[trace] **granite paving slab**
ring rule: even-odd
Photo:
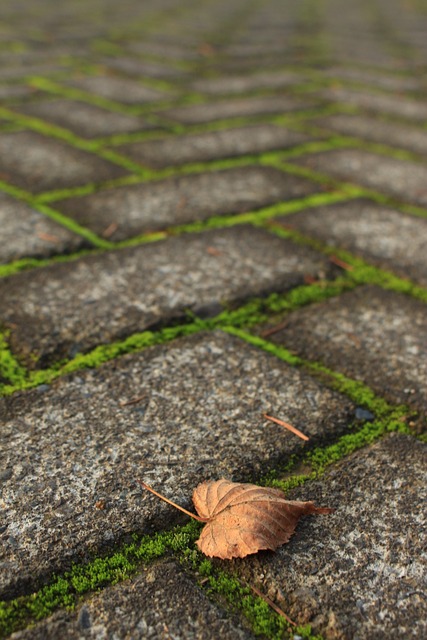
[[[88,76],[73,80],[69,82],[72,86],[105,98],[126,104],[134,105],[154,102],[168,98],[170,94],[164,91],[145,86],[134,80],[112,76]]]
[[[266,72],[250,75],[227,76],[203,79],[198,79],[191,84],[192,89],[199,92],[215,95],[220,94],[238,94],[263,89],[279,89],[295,85],[301,82],[302,78],[301,75],[290,71],[272,72]]]
[[[420,154],[427,155],[427,131],[422,129],[393,122],[388,122],[376,117],[340,114],[323,118],[319,118],[314,121],[315,124],[338,132],[343,134],[409,150]]]
[[[117,225],[115,231],[107,237],[115,241],[122,240],[147,231],[163,229],[173,225],[178,225],[206,219],[212,216],[245,212],[283,201],[304,197],[320,191],[318,185],[307,180],[267,167],[249,166],[247,167],[171,178],[161,181],[120,187],[95,193],[85,197],[69,199],[55,203],[55,208],[101,235],[113,225]]]
[[[295,229],[308,236],[317,238],[332,246],[346,249],[378,266],[392,271],[404,278],[409,278],[427,288],[427,254],[426,249],[427,227],[427,218],[423,218],[406,215],[394,209],[378,205],[364,198],[346,202],[304,210],[277,220]]]
[[[35,193],[58,188],[74,187],[93,182],[101,182],[125,175],[127,171],[121,167],[113,164],[95,155],[70,146],[63,142],[35,132],[20,131],[0,134],[0,171],[2,179],[14,185]]]
[[[52,255],[64,253],[70,253],[84,246],[87,242],[84,238],[70,231],[25,203],[18,201],[6,194],[0,192],[0,224],[2,240],[0,247],[0,263],[5,263],[27,257],[34,258],[46,258]]]
[[[54,384],[0,399],[0,407],[4,420],[1,437],[3,493],[2,567],[0,592],[5,596],[28,590],[46,574],[64,570],[72,560],[82,560],[123,540],[130,533],[160,530],[188,518],[142,489],[135,480],[142,479],[177,503],[191,509],[192,490],[203,480],[225,477],[239,481],[259,476],[274,465],[285,464],[289,456],[307,446],[301,439],[263,418],[264,410],[298,426],[315,443],[342,432],[354,417],[355,407],[348,399],[322,386],[308,376],[276,358],[230,335],[219,332],[203,333],[117,359],[98,368],[58,379]],[[96,508],[101,500],[105,508]]]
[[[282,150],[308,141],[310,138],[306,135],[273,125],[263,124],[197,134],[191,134],[156,140],[126,144],[116,147],[121,153],[128,155],[134,160],[153,168],[158,168],[195,162],[207,161],[250,154],[259,154],[264,152]]]
[[[99,638],[132,638],[132,640],[145,640],[149,638],[187,638],[191,640],[216,640],[220,638],[227,640],[248,640],[256,637],[239,620],[212,602],[195,582],[173,561],[166,561],[154,565],[142,571],[138,576],[105,590],[82,604],[73,612],[61,611],[30,629],[12,634],[11,640],[75,640]]]
[[[154,243],[88,256],[62,264],[54,264],[33,272],[20,273],[0,281],[0,323],[11,330],[11,340],[14,350],[27,360],[30,367],[39,357],[38,366],[91,348],[172,320],[185,318],[187,309],[204,316],[219,313],[226,305],[242,303],[248,297],[265,295],[273,291],[283,291],[304,283],[306,276],[317,278],[331,273],[330,263],[321,254],[270,234],[263,230],[241,225],[235,227],[173,237]]]
[[[37,93],[37,90],[30,87],[26,85],[20,84],[0,84],[0,100],[6,100],[27,97],[31,96]]]
[[[149,77],[167,80],[180,80],[188,76],[188,72],[178,68],[157,62],[142,59],[127,57],[115,57],[117,58],[106,59],[102,61],[108,67],[132,76],[141,77]]]
[[[425,101],[412,99],[395,95],[372,93],[368,91],[357,90],[353,90],[345,88],[334,88],[322,92],[321,94],[324,98],[335,101],[349,104],[369,110],[374,112],[387,114],[422,122],[427,119],[427,105]]]
[[[381,73],[365,68],[337,67],[333,67],[321,72],[323,76],[329,78],[337,78],[345,81],[356,82],[397,92],[402,91],[415,91],[421,88],[421,84],[420,80],[412,76],[406,76],[402,75]]]
[[[273,342],[287,346],[294,352],[314,361],[320,360],[333,369],[367,384],[379,394],[396,403],[407,403],[425,411],[427,396],[427,316],[425,303],[404,295],[369,285],[297,311],[289,316],[285,327],[270,337]]]
[[[329,470],[320,481],[307,484],[289,494],[290,499],[309,500],[337,509],[332,515],[302,520],[288,545],[281,547],[275,554],[263,553],[242,563],[244,567],[236,566],[238,572],[268,595],[297,623],[311,623],[314,632],[329,640],[390,640],[421,639],[427,630],[427,607],[424,595],[426,585],[425,518],[427,445],[411,437],[394,434],[351,456]]]
[[[56,125],[67,128],[82,137],[88,138],[140,131],[155,128],[152,124],[138,117],[109,111],[97,106],[79,101],[64,99],[51,100],[36,102],[18,107],[19,112],[43,119]]]
[[[162,115],[166,117],[184,124],[201,124],[217,120],[229,118],[254,116],[273,115],[307,109],[313,106],[314,102],[287,96],[264,96],[262,97],[252,97],[236,99],[235,98],[225,101],[219,101],[174,108],[158,112],[158,115]]]
[[[397,159],[356,149],[339,149],[310,155],[299,158],[294,162],[337,178],[357,183],[365,187],[377,190],[406,202],[412,203],[423,206],[427,206],[427,165],[410,161]]]

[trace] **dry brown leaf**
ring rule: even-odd
[[[237,557],[242,558],[263,549],[275,549],[288,541],[294,531],[299,518],[303,515],[315,513],[320,514],[330,513],[333,509],[316,507],[313,502],[287,501],[282,491],[278,489],[261,487],[252,484],[234,483],[224,479],[216,481],[206,482],[199,485],[193,493],[193,500],[197,513],[207,522],[196,544],[205,555],[229,559]]]
[[[241,558],[264,549],[274,550],[289,540],[301,515],[331,513],[334,509],[317,507],[311,502],[287,501],[282,490],[243,483],[234,483],[225,479],[220,480],[204,482],[197,486],[193,494],[193,500],[198,516],[177,505],[142,482],[139,483],[158,497],[192,517],[206,523],[196,544],[205,555],[224,559]]]

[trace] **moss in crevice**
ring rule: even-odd
[[[14,386],[19,386],[23,384],[27,375],[27,371],[17,360],[10,351],[7,339],[8,333],[0,334],[0,382],[3,381]]]

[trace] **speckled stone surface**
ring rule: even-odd
[[[187,638],[193,640],[216,640],[220,638],[227,640],[248,640],[256,637],[236,617],[231,615],[209,600],[201,588],[173,561],[164,561],[144,570],[138,576],[108,589],[81,604],[75,612],[62,611],[32,628],[12,635],[11,640],[74,640],[100,638],[132,638],[132,640],[145,640],[149,638]]]
[[[295,229],[308,236],[317,238],[331,246],[346,249],[376,265],[394,272],[404,278],[409,278],[427,287],[427,255],[426,251],[427,219],[408,215],[396,210],[378,205],[368,200],[358,199],[346,202],[301,211],[279,219],[285,225]]]
[[[201,124],[223,119],[240,117],[259,116],[286,113],[300,110],[307,109],[313,106],[313,102],[308,101],[289,96],[265,96],[259,97],[235,98],[224,100],[173,108],[157,112],[161,115],[184,124]]]
[[[321,386],[299,371],[236,338],[220,332],[180,340],[111,362],[96,370],[83,372],[58,381],[52,385],[0,400],[4,424],[2,431],[2,453],[4,516],[1,592],[6,593],[24,587],[45,573],[67,567],[71,560],[80,560],[123,539],[128,532],[158,530],[176,521],[185,521],[180,513],[141,489],[135,480],[139,478],[161,490],[166,496],[188,508],[193,488],[204,479],[217,479],[224,476],[238,481],[259,476],[274,465],[284,464],[290,455],[304,448],[303,441],[281,427],[265,420],[262,412],[278,416],[301,429],[315,443],[342,432],[354,417],[354,407],[347,399]],[[106,508],[100,511],[95,505],[100,498],[106,500]]]
[[[195,162],[207,161],[250,154],[259,154],[263,152],[285,149],[308,141],[308,136],[278,126],[265,124],[197,134],[190,134],[168,138],[128,144],[116,147],[122,154],[127,155],[136,161],[153,168],[159,168]]]
[[[306,518],[299,525],[289,544],[280,548],[276,554],[264,553],[235,565],[238,572],[269,596],[297,623],[311,623],[314,633],[319,633],[327,640],[390,640],[421,639],[426,633],[427,608],[425,598],[425,520],[422,509],[426,499],[426,476],[427,446],[407,436],[393,435],[351,456],[329,470],[321,481],[312,483],[290,493],[288,498],[314,501],[319,504],[336,508],[332,515]]]
[[[227,76],[209,79],[196,80],[192,85],[193,89],[202,93],[213,94],[237,94],[262,89],[278,89],[291,86],[301,82],[301,75],[290,72],[265,72],[251,75],[237,76]]]
[[[38,367],[63,357],[72,357],[77,353],[175,319],[185,319],[187,309],[203,316],[217,314],[227,305],[242,303],[248,298],[286,290],[303,283],[308,276],[316,278],[330,274],[331,268],[326,258],[312,250],[247,225],[170,238],[163,241],[81,258],[64,264],[54,264],[31,273],[21,273],[0,281],[0,320],[6,328],[10,328],[10,339],[14,350],[27,360],[28,366],[34,366],[35,356],[40,358]]]
[[[337,132],[342,134],[364,139],[386,145],[409,150],[423,155],[427,155],[427,131],[416,127],[388,121],[375,117],[339,114],[324,118],[316,119],[315,124]]]
[[[299,159],[295,162],[336,178],[353,182],[365,187],[380,191],[395,197],[401,200],[423,206],[427,206],[427,166],[423,164],[389,157],[360,150],[340,149],[315,154]]]
[[[52,255],[74,251],[84,246],[87,242],[84,238],[70,231],[28,205],[18,201],[4,193],[0,193],[0,224],[2,240],[0,248],[0,263],[5,263],[27,257],[38,258],[42,257],[46,258]]]
[[[134,105],[154,102],[168,98],[168,93],[141,84],[136,80],[111,76],[87,76],[69,82],[72,86],[85,91],[102,97],[108,99],[126,104]]]
[[[270,337],[274,342],[283,344],[295,352],[315,361],[321,360],[328,366],[368,385],[380,394],[395,403],[408,403],[425,411],[427,396],[427,317],[424,304],[407,296],[371,286],[366,286],[298,311],[289,316],[285,328]]]
[[[55,202],[54,207],[101,235],[112,223],[118,226],[109,238],[113,240],[121,240],[143,232],[162,229],[172,226],[207,219],[212,216],[230,214],[253,210],[278,202],[301,198],[315,193],[320,189],[317,184],[272,168],[251,166],[247,167],[172,178],[154,183],[125,186],[100,192],[81,198],[73,198],[60,202]]]
[[[366,91],[367,90],[355,90],[344,88],[336,88],[322,92],[322,97],[336,102],[340,102],[352,105],[371,111],[378,113],[383,113],[421,122],[425,121],[427,117],[427,105],[425,101],[412,99],[399,96]]]
[[[418,79],[413,77],[396,74],[387,74],[383,72],[374,71],[368,68],[334,67],[326,70],[322,71],[322,75],[333,79],[338,79],[343,81],[376,87],[386,90],[395,91],[415,91],[421,88],[422,82]]]
[[[30,131],[0,133],[0,170],[3,178],[18,186],[34,193],[38,193],[46,190],[78,186],[90,182],[101,182],[124,175],[128,172],[121,167],[90,153],[68,145],[61,141]]]
[[[67,99],[56,99],[52,100],[35,102],[27,106],[19,107],[19,111],[27,115],[33,116],[68,129],[80,136],[89,138],[112,135],[122,133],[128,133],[155,128],[151,124],[138,117],[115,112],[111,112],[94,105]]]

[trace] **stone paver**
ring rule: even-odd
[[[22,113],[40,118],[49,122],[69,129],[80,136],[89,138],[112,135],[122,133],[128,133],[155,128],[152,124],[137,117],[108,111],[97,106],[73,100],[63,99],[56,99],[47,101],[36,102],[18,109]]]
[[[288,96],[266,96],[264,97],[253,97],[237,99],[232,99],[225,101],[219,101],[174,108],[159,112],[159,114],[184,124],[201,124],[228,118],[273,115],[311,108],[313,103]]]
[[[108,237],[113,240],[121,240],[143,232],[162,229],[173,225],[189,223],[198,220],[205,220],[212,216],[239,213],[263,207],[277,202],[300,198],[316,193],[319,189],[318,184],[271,168],[251,166],[247,167],[179,177],[153,183],[125,186],[97,193],[81,198],[75,198],[55,203],[55,208],[70,216],[81,224],[87,226],[100,235],[112,225],[117,225],[116,230]]]
[[[383,268],[387,269],[421,284],[427,287],[427,255],[426,251],[427,219],[409,216],[396,210],[378,205],[368,200],[359,199],[306,210],[278,219],[285,225],[296,229],[304,234],[321,240],[329,245],[346,249]]]
[[[286,71],[286,72],[266,72],[257,74],[241,76],[229,76],[207,79],[196,80],[192,85],[192,89],[204,93],[216,95],[217,94],[237,94],[262,89],[279,89],[291,86],[301,82],[301,76],[295,73]]]
[[[327,99],[352,105],[369,110],[374,112],[387,114],[422,122],[427,119],[427,105],[424,101],[407,98],[394,95],[373,93],[366,91],[360,91],[342,88],[328,90],[323,92],[322,96]]]
[[[126,104],[134,105],[154,102],[168,98],[168,93],[163,91],[142,85],[135,80],[110,76],[89,76],[77,79],[70,82],[72,86],[105,98]]]
[[[365,187],[380,191],[404,201],[427,207],[427,165],[410,161],[401,160],[360,150],[348,149],[340,149],[315,154],[298,159],[295,162],[336,178],[353,182]]]
[[[128,75],[139,77],[150,77],[158,79],[171,80],[180,80],[188,75],[185,71],[180,69],[157,62],[127,57],[118,57],[104,60],[104,64],[110,68],[123,72]]]
[[[312,483],[290,493],[289,499],[309,500],[337,509],[332,515],[306,519],[300,523],[290,543],[280,548],[275,555],[265,553],[244,562],[243,576],[271,597],[295,622],[313,625],[313,633],[319,633],[327,640],[354,640],[420,639],[425,635],[427,608],[424,596],[425,584],[425,528],[421,515],[426,498],[426,445],[406,436],[392,434],[382,442],[365,449],[332,468],[320,482]]]
[[[23,131],[17,132],[0,134],[0,171],[4,180],[34,193],[38,193],[47,190],[77,186],[92,182],[102,182],[129,173],[124,169],[92,154],[70,146],[63,142],[34,132]]]
[[[323,76],[335,79],[335,78],[346,81],[369,85],[387,90],[396,91],[415,91],[421,88],[421,81],[414,77],[392,74],[379,73],[365,68],[346,68],[334,67],[322,72]]]
[[[286,345],[293,351],[315,361],[320,360],[330,367],[367,384],[381,395],[396,403],[409,403],[425,410],[427,395],[427,316],[424,304],[409,297],[372,286],[366,286],[316,305],[302,309],[289,316],[286,326],[270,338],[275,342]]]
[[[19,202],[6,194],[0,193],[0,225],[2,236],[2,242],[0,248],[0,263],[5,263],[27,257],[35,258],[42,257],[46,258],[54,254],[72,252],[83,246],[85,242],[83,238],[65,228],[37,211],[25,203]]]
[[[116,147],[119,151],[137,161],[154,168],[158,168],[194,162],[215,160],[230,157],[236,157],[248,154],[259,154],[264,152],[282,150],[311,140],[307,135],[292,131],[278,126],[265,124],[198,134],[192,134],[151,141],[132,143]]]
[[[323,387],[298,370],[236,338],[220,332],[183,339],[117,360],[93,371],[82,372],[35,390],[0,400],[3,417],[3,514],[1,592],[5,594],[29,587],[34,580],[53,569],[61,570],[73,560],[116,543],[128,532],[152,530],[186,520],[180,513],[142,490],[136,482],[137,477],[160,489],[168,497],[189,508],[193,489],[201,480],[225,477],[239,479],[250,478],[305,447],[302,440],[263,418],[263,412],[273,413],[297,426],[315,442],[342,431],[354,417],[354,407],[347,399]],[[105,510],[95,508],[98,500],[106,500]]]
[[[408,126],[384,121],[379,118],[363,116],[339,114],[324,118],[316,119],[315,124],[343,134],[409,150],[420,154],[427,155],[427,131],[412,126]]]
[[[220,637],[226,640],[248,640],[255,637],[241,622],[210,601],[200,587],[189,578],[175,562],[167,561],[156,564],[145,570],[137,577],[105,590],[79,606],[77,610],[71,613],[62,611],[32,628],[12,635],[12,640],[76,640],[97,638],[131,638],[135,640],[145,640],[149,638],[187,638],[193,640],[215,640]]]
[[[184,235],[158,242],[87,257],[69,263],[52,265],[33,273],[22,273],[0,281],[0,321],[11,329],[11,339],[15,349],[24,357],[39,355],[43,364],[50,360],[72,356],[81,351],[157,325],[162,322],[185,317],[186,309],[202,315],[216,314],[227,304],[239,304],[249,297],[265,295],[273,291],[282,291],[303,283],[306,277],[324,277],[330,269],[326,258],[312,250],[248,226],[210,231],[194,235]]]

